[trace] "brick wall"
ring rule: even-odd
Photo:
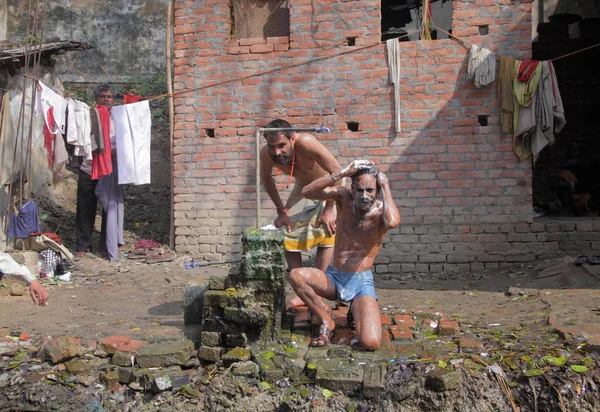
[[[188,0],[175,2],[175,90],[200,89],[175,98],[175,221],[177,250],[211,260],[239,256],[242,229],[255,225],[255,159],[254,130],[274,118],[285,118],[295,126],[327,125],[333,132],[317,136],[344,165],[355,158],[372,158],[388,175],[404,221],[399,230],[392,232],[375,264],[377,273],[420,272],[491,267],[509,262],[531,260],[540,254],[542,241],[532,218],[531,162],[519,162],[513,153],[511,139],[500,137],[499,112],[495,85],[479,90],[466,81],[467,49],[455,40],[401,43],[402,100],[401,105],[402,133],[395,133],[393,123],[394,107],[392,87],[388,83],[388,67],[385,45],[380,43],[380,1],[331,1],[290,0],[290,43],[284,38],[232,40],[229,2],[213,0],[196,1]],[[453,33],[465,40],[515,58],[530,58],[531,2],[514,0],[453,0]],[[273,205],[262,190],[263,224],[271,223],[275,216]],[[348,121],[360,124],[358,132],[348,130]],[[488,25],[489,35],[479,35],[479,25]],[[479,126],[478,116],[488,116],[488,126]],[[354,38],[354,46],[348,46],[348,38]]]

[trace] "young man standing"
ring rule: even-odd
[[[317,246],[316,267],[325,270],[332,260],[336,228],[334,202],[307,199],[302,196],[302,189],[308,184],[321,177],[341,171],[341,167],[329,150],[310,134],[290,131],[265,132],[265,138],[267,143],[260,151],[261,173],[261,181],[277,210],[277,217],[274,222],[275,227],[284,227],[285,231],[284,247],[288,271],[302,266],[301,252]],[[265,128],[283,128],[292,129],[291,125],[286,121],[278,119],[269,123]],[[296,181],[286,202],[282,201],[279,190],[286,190],[290,185],[293,177]],[[297,296],[285,303],[287,309],[304,304]],[[276,178],[272,174],[275,167]]]

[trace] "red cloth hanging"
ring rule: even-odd
[[[141,101],[143,98],[144,97],[132,94],[126,94],[125,96],[124,94],[123,104],[135,103]]]
[[[96,108],[98,111],[102,128],[103,140],[105,149],[101,154],[93,153],[91,179],[95,180],[111,174],[113,170],[112,165],[112,154],[110,138],[110,114],[108,109],[104,106],[97,105]]]
[[[518,73],[517,78],[519,81],[524,83],[528,82],[533,73],[540,62],[540,61],[531,60],[527,60],[521,62]]]
[[[48,123],[53,131],[56,125],[53,114],[53,107],[50,107],[47,113],[47,121],[44,122],[43,135],[44,133],[44,146],[47,150],[48,154],[48,165],[53,167],[54,151],[53,149],[54,145],[54,140],[55,136],[48,128]]]

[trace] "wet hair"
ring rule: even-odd
[[[359,169],[351,178],[352,185],[354,185],[357,181],[359,177],[365,175],[369,175],[374,176],[377,180],[377,175],[378,175],[380,171],[377,167],[371,166],[371,167]],[[376,179],[376,189],[378,195],[380,191],[380,187]]]
[[[93,91],[95,99],[96,98],[98,97],[101,92],[106,91],[110,91],[113,95],[114,97],[114,91],[113,87],[109,84],[105,84],[107,83],[97,86]]]
[[[291,124],[285,120],[279,119],[275,119],[268,123],[264,128],[292,128]],[[273,131],[267,132],[264,133],[265,138],[275,137],[279,135],[280,133],[284,135],[289,139],[293,136],[293,130],[288,130],[284,131],[277,132]]]

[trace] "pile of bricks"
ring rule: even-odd
[[[210,277],[208,288],[203,297],[202,328],[199,357],[203,361],[218,361],[226,348],[242,348],[249,344],[260,342],[268,342],[276,340],[281,329],[282,319],[282,309],[284,305],[285,267],[282,232],[277,230],[246,230],[243,236],[243,257],[239,274],[230,274],[227,278],[217,277]]]

